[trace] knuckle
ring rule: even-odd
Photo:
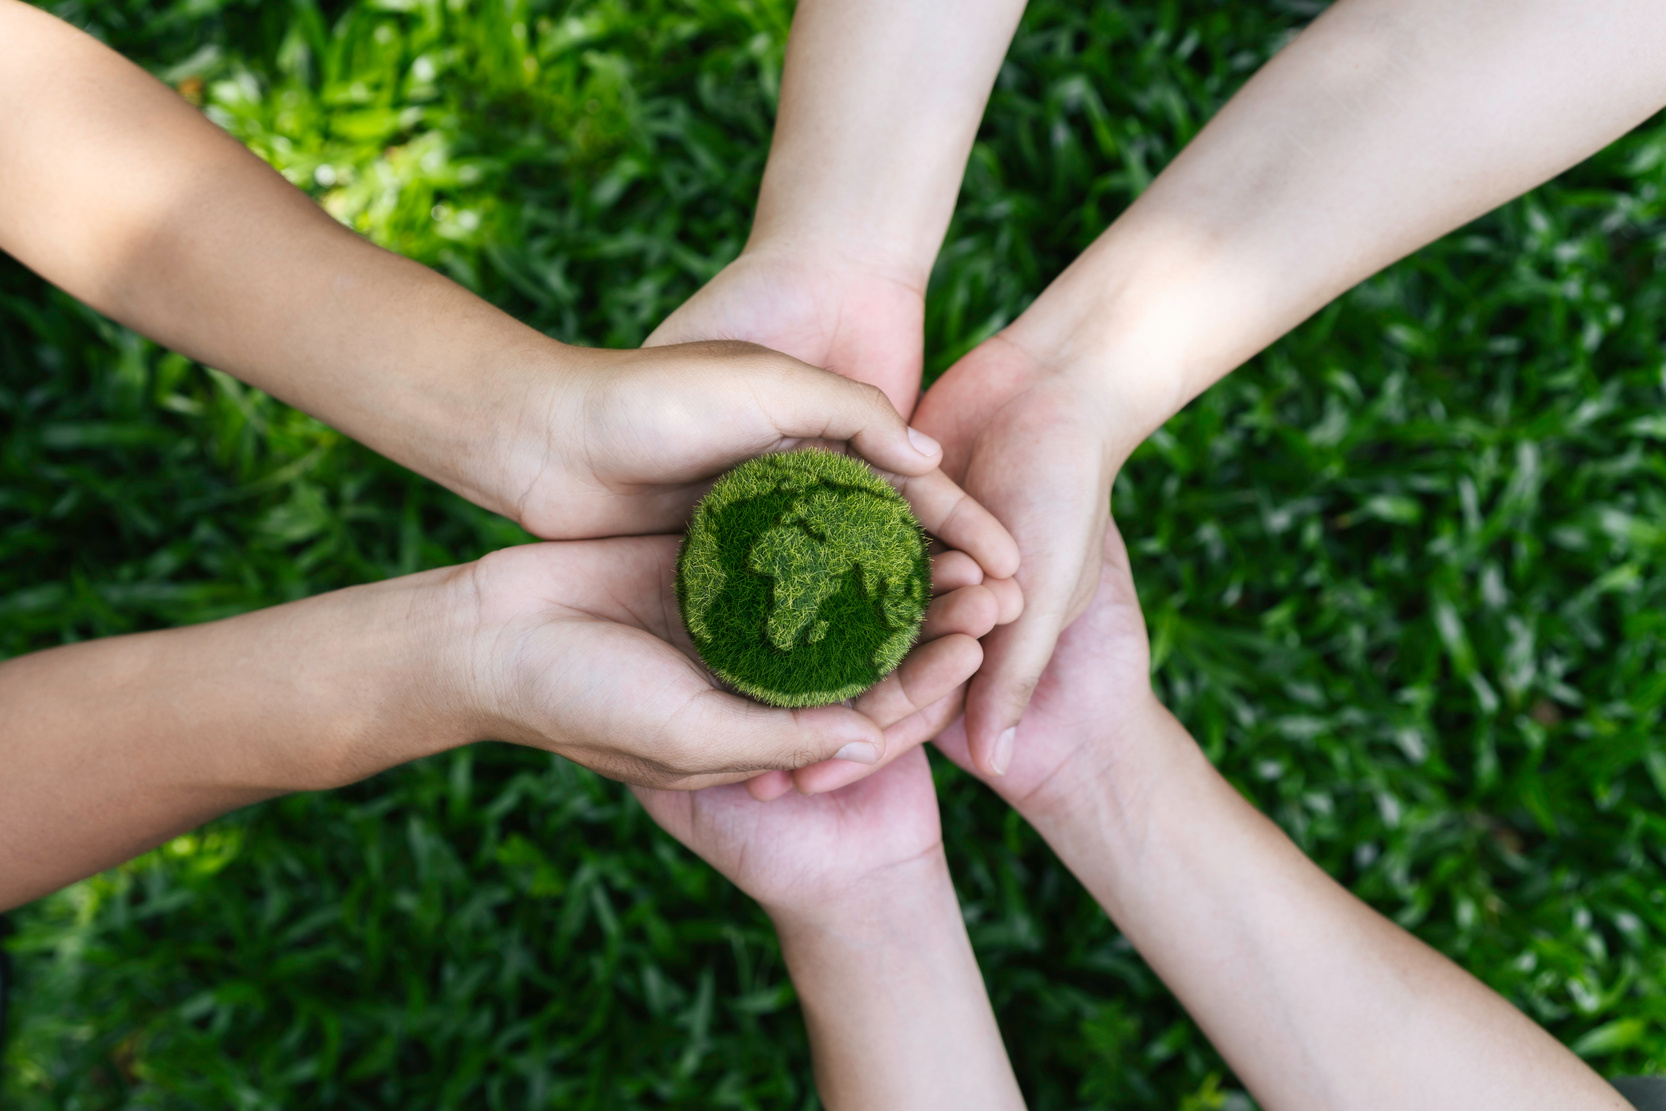
[[[861,382],[856,384],[865,403],[879,412],[882,417],[900,422],[901,418],[885,393],[877,386],[870,383]]]
[[[706,751],[706,746],[687,736],[674,735],[666,739],[654,756],[653,762],[665,773],[678,776],[686,776],[709,770],[705,765],[709,762],[709,755]]]

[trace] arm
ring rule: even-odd
[[[964,926],[944,856],[933,784],[922,752],[915,749],[882,772],[840,792],[815,798],[794,796],[766,804],[755,801],[737,786],[688,794],[637,792],[655,820],[763,904],[775,924],[810,1035],[818,1090],[829,1109],[930,1109],[982,1111],[1023,1106]]]
[[[1150,690],[1148,648],[1124,550],[1113,530],[1106,544],[1103,580],[1091,607],[1064,635],[1023,724],[1009,773],[991,783],[1048,841],[1199,1023],[1261,1105],[1272,1111],[1307,1109],[1600,1109],[1623,1111],[1626,1102],[1582,1062],[1498,995],[1337,885],[1223,779]],[[968,764],[964,733],[956,729],[942,743],[960,763]]]
[[[989,661],[968,697],[968,718],[979,766],[993,771],[1001,737],[1017,722],[1060,630],[1093,596],[1110,479],[1134,446],[1198,393],[1364,277],[1592,154],[1666,103],[1666,8],[1649,0],[1475,0],[1340,0],[1256,75],[1135,203],[1006,331],[967,356],[926,396],[918,421],[948,448],[948,469],[1012,528],[1023,550],[1026,615],[987,644]]]
[[[967,933],[941,848],[830,905],[813,912],[772,911],[787,968],[796,989],[810,1038],[818,1091],[828,1109],[938,1109],[961,1111],[1023,1107]]]
[[[174,93],[88,36],[17,0],[0,3],[0,247],[94,307],[169,345],[304,409],[387,455],[546,537],[574,538],[670,531],[680,527],[708,479],[742,459],[809,440],[847,441],[873,463],[907,479],[923,497],[954,497],[935,470],[940,447],[910,430],[878,393],[748,344],[706,343],[649,351],[603,351],[566,346],[533,331],[437,274],[369,243],[343,227]],[[1007,553],[997,574],[1009,576],[1017,555]]]
[[[776,126],[750,238],[742,255],[660,327],[650,343],[722,337],[756,341],[884,389],[901,413],[911,413],[920,385],[924,290],[957,196],[966,161],[999,67],[1024,6],[1022,0],[805,0],[797,6],[788,45]]]
[[[1139,431],[1147,435],[1192,398],[1360,280],[1585,159],[1666,106],[1666,8],[1649,0],[1487,0],[1459,5],[1430,0],[1345,0],[1332,6],[1244,87],[1120,219],[1050,286],[1008,338],[1047,353],[1050,363],[1099,380],[1138,415]]]
[[[976,585],[945,591],[927,612],[927,642],[854,705],[778,711],[723,692],[696,663],[679,619],[674,590],[675,536],[520,546],[471,564],[362,586],[203,625],[60,647],[0,663],[0,909],[18,904],[135,855],[227,810],[282,793],[344,785],[408,760],[488,737],[548,749],[616,778],[664,787],[695,788],[826,756],[872,763],[884,751],[886,729],[964,682],[982,659],[974,638],[986,631],[995,606]]]

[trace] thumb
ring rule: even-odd
[[[939,467],[943,455],[941,445],[929,435],[909,426],[881,389],[780,355],[777,372],[750,381],[752,397],[782,437],[848,442],[857,453],[881,470],[909,476],[923,476]]]
[[[677,763],[686,777],[673,784],[679,789],[694,789],[768,770],[792,770],[830,759],[865,765],[877,764],[884,755],[886,744],[883,730],[872,720],[847,706],[835,705],[792,710],[770,708],[739,696],[715,690],[693,701],[671,726],[676,737]]]

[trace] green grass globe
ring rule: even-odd
[[[683,619],[704,662],[718,678],[759,701],[781,707],[806,707],[838,702],[866,691],[897,666],[917,638],[929,598],[930,567],[925,535],[903,498],[865,463],[842,454],[811,450],[755,458],[724,474],[698,506],[678,556],[677,592]]]

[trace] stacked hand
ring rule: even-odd
[[[675,591],[676,536],[656,536],[530,545],[503,550],[447,574],[444,614],[435,642],[445,658],[438,667],[440,715],[458,719],[447,738],[496,738],[546,748],[629,784],[686,788],[737,780],[764,768],[796,768],[833,757],[838,764],[873,765],[888,748],[887,731],[950,695],[982,661],[977,639],[994,626],[995,602],[981,585],[948,586],[939,579],[923,627],[923,641],[891,675],[850,704],[795,710],[772,709],[719,689],[701,666],[678,613]]]
[[[887,747],[882,731],[951,696],[982,660],[976,640],[996,624],[1018,556],[1006,531],[941,472],[939,446],[911,430],[879,391],[745,342],[724,341],[616,352],[567,349],[563,358],[580,366],[544,378],[545,403],[528,406],[530,449],[510,450],[509,458],[535,459],[521,518],[546,536],[665,532],[678,526],[715,473],[752,455],[813,443],[846,444],[889,472],[925,528],[950,548],[935,560],[933,600],[919,646],[902,668],[855,704],[792,712],[768,709],[718,690],[694,660],[672,594],[676,540],[668,537],[514,549],[490,556],[468,571],[478,611],[466,614],[461,627],[477,630],[463,674],[493,676],[486,702],[506,709],[486,733],[552,747],[622,779],[657,785],[766,767],[797,767],[838,753],[840,761],[873,764]]]

